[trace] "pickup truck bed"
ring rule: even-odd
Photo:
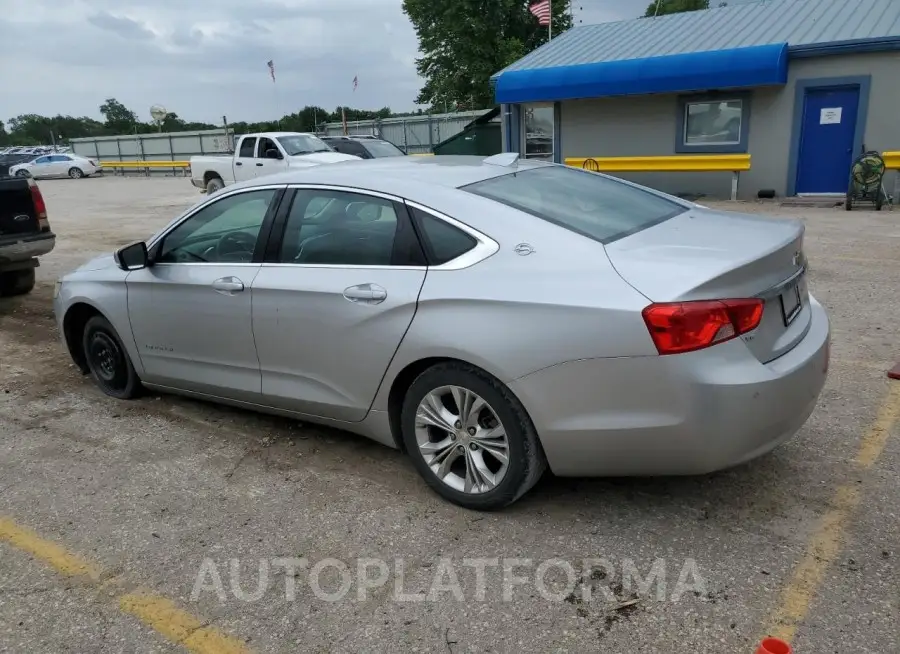
[[[0,296],[16,295],[29,292],[34,286],[34,270],[39,264],[37,257],[47,254],[55,248],[55,236],[50,229],[44,201],[36,182],[29,178],[6,178],[0,178]]]

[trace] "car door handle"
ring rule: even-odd
[[[241,166],[243,165],[242,162],[235,162],[236,167],[237,166]]]
[[[262,163],[256,163],[256,166],[261,167],[265,164]]]
[[[374,304],[378,304],[384,301],[387,297],[387,291],[383,288],[375,284],[368,283],[349,287],[344,290],[343,294],[346,299],[355,303]]]
[[[229,295],[238,292],[242,292],[244,289],[244,285],[242,281],[234,276],[217,279],[212,284],[212,288],[217,292],[222,294]]]

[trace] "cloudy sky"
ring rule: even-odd
[[[22,113],[87,115],[100,118],[98,108],[105,98],[114,97],[149,121],[149,107],[157,102],[186,119],[218,122],[223,114],[231,120],[259,120],[279,116],[311,103],[331,109],[340,105],[411,110],[421,83],[414,68],[418,41],[401,8],[401,0],[50,0],[3,0],[0,15],[0,37],[5,55],[0,59],[0,121]],[[576,19],[586,23],[631,18],[643,12],[648,0],[575,0]],[[277,81],[274,89],[265,66],[269,58],[275,61]],[[360,77],[357,91],[352,90],[353,75]],[[23,58],[21,66],[10,53]]]

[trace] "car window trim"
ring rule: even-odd
[[[429,270],[441,271],[446,270],[461,270],[472,266],[485,260],[499,251],[500,247],[499,243],[487,235],[458,220],[432,208],[411,200],[404,200],[407,206],[428,214],[433,218],[447,223],[474,238],[476,242],[475,246],[461,255],[442,264],[436,265],[429,265]],[[424,235],[420,235],[420,242],[425,240]],[[416,230],[420,229],[413,220]],[[422,249],[426,248],[425,242]]]
[[[279,261],[290,209],[299,190],[315,190],[340,192],[373,197],[393,202],[398,221],[406,220],[407,225],[415,236],[421,249],[422,245],[409,214],[405,209],[405,200],[398,196],[377,191],[348,186],[310,183],[295,183],[289,185],[282,202],[285,207],[284,211],[280,212],[272,226],[262,265],[266,267],[280,267],[355,270],[428,270],[428,265],[377,265],[288,263]],[[398,223],[398,233],[402,227]]]
[[[263,259],[265,243],[269,240],[275,216],[281,208],[287,187],[283,184],[270,184],[236,189],[230,192],[226,190],[221,191],[179,218],[162,232],[151,239],[146,245],[151,258],[155,256],[167,236],[180,226],[204,209],[214,203],[236,195],[265,190],[274,190],[275,194],[262,223],[254,252],[253,260],[249,262],[224,263],[220,262],[159,262],[152,265],[169,266],[207,266],[211,265],[248,266],[259,266]]]

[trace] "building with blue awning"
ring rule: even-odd
[[[502,105],[504,150],[556,161],[584,158],[750,153],[753,167],[741,176],[741,197],[755,197],[759,190],[772,189],[779,195],[844,194],[852,159],[863,150],[900,150],[900,0],[762,0],[754,2],[693,12],[573,28],[493,76],[497,102]],[[714,173],[640,173],[621,175],[668,192],[728,197],[729,177]]]

